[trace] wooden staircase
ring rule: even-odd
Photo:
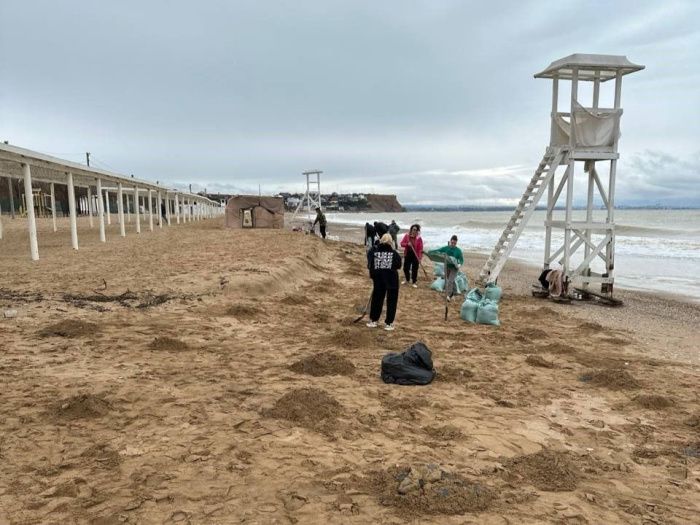
[[[518,239],[530,218],[545,190],[552,180],[557,167],[567,160],[568,150],[560,148],[548,148],[532,178],[519,202],[517,207],[476,280],[478,285],[483,285],[490,282],[495,282],[499,275]]]

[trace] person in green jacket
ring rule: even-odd
[[[450,240],[448,245],[441,248],[429,251],[428,256],[439,254],[446,256],[445,260],[445,291],[449,302],[454,294],[454,285],[456,277],[458,274],[459,268],[464,262],[462,250],[457,245],[458,239],[456,235],[453,235]]]
[[[315,227],[316,223],[318,223],[320,227],[320,232],[323,239],[327,238],[326,237],[326,232],[327,220],[324,213],[322,212],[320,207],[315,207],[316,215],[315,222],[314,220],[312,227],[312,231]]]

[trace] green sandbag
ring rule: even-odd
[[[444,292],[445,281],[443,277],[438,277],[431,285],[431,289],[440,292]]]
[[[499,286],[494,283],[487,283],[484,293],[484,298],[493,301],[497,303],[499,302],[502,295],[502,290]]]
[[[434,273],[435,277],[444,277],[444,263],[441,263],[435,262],[433,266],[434,266]]]
[[[483,299],[480,303],[477,311],[476,322],[480,324],[484,324],[500,326],[500,322],[498,318],[498,312],[499,308],[497,303],[487,299]]]
[[[466,298],[476,303],[480,303],[483,298],[483,297],[479,289],[480,288],[473,288],[467,293]]]
[[[471,323],[475,323],[476,322],[478,307],[479,309],[479,303],[466,298],[461,307],[460,314],[460,318]]]
[[[468,287],[468,281],[466,276],[463,272],[459,272],[455,280],[455,292],[458,294],[463,294],[467,291]]]

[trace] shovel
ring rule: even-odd
[[[372,297],[371,293],[368,301],[361,314],[359,317],[353,320],[353,323],[357,323],[361,321],[369,311]]]

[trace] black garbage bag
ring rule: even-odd
[[[431,351],[421,342],[416,342],[403,352],[399,353],[392,352],[387,354],[382,358],[381,369],[381,378],[386,383],[404,385],[425,385],[430,383],[434,379],[435,373],[433,366]]]

